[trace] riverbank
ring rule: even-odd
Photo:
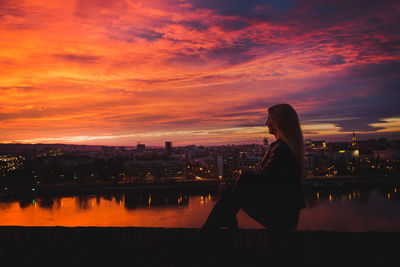
[[[218,187],[221,181],[210,179],[201,181],[191,180],[182,180],[170,182],[136,183],[106,184],[68,184],[46,185],[22,186],[11,188],[4,187],[0,192],[0,197],[6,198],[8,197],[50,195],[77,194],[98,194],[115,193],[136,192],[140,193],[147,192],[164,192],[209,193],[214,194],[218,192]],[[393,185],[400,185],[400,177],[396,176],[389,177],[381,176],[368,176],[358,177],[335,177],[329,178],[323,177],[307,178],[303,180],[303,186],[306,191],[320,189],[333,189],[360,186]]]
[[[0,257],[2,263],[25,264],[44,264],[48,263],[57,264],[127,264],[139,266],[264,266],[273,262],[273,266],[304,265],[309,266],[355,264],[359,266],[366,264],[373,266],[397,262],[397,246],[400,236],[400,232],[316,232],[308,231],[274,232],[263,230],[240,229],[235,231],[223,230],[208,232],[202,232],[197,229],[187,228],[89,227],[26,227],[4,226],[0,228]]]

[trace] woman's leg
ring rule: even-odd
[[[237,221],[236,214],[239,209],[234,198],[232,187],[228,187],[222,194],[219,200],[217,201],[209,215],[205,223],[202,228],[211,230],[212,229],[218,229],[222,227],[226,227],[235,229],[239,226]]]
[[[252,218],[265,227],[269,230],[287,230],[285,231],[296,229],[298,222],[300,213],[300,209],[294,207],[290,209],[284,209],[272,208],[264,204],[256,198],[251,201],[252,203],[248,202],[244,202],[241,208]]]
[[[254,183],[254,173],[245,172],[237,178],[234,185],[232,187],[228,187],[222,194],[221,198],[217,202],[210,213],[204,225],[203,224],[203,229],[217,229],[223,227],[234,228],[234,229],[238,227],[238,224],[236,215],[239,210],[243,205],[242,201],[246,201],[246,197],[249,186]]]

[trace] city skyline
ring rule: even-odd
[[[305,139],[332,141],[351,141],[354,128],[360,141],[375,138],[400,139],[400,97],[398,88],[400,84],[400,21],[398,17],[400,6],[396,1],[383,1],[371,3],[363,1],[340,2],[302,1],[226,1],[222,0],[206,1],[131,1],[77,0],[44,2],[40,1],[12,1],[4,0],[0,9],[0,70],[0,143],[52,143],[133,146],[140,142],[150,146],[163,146],[165,141],[171,141],[174,146],[195,144],[208,145],[259,143],[266,137],[273,141],[265,126],[267,108],[274,104],[285,102],[294,106],[300,117]]]

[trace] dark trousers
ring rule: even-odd
[[[268,229],[273,230],[291,230],[296,227],[299,219],[300,209],[295,207],[291,208],[286,207],[283,209],[279,209],[279,203],[270,203],[273,198],[269,196],[268,190],[264,190],[260,184],[257,176],[249,172],[245,172],[237,178],[233,185],[226,188],[222,193],[220,198],[216,203],[202,228],[205,229],[218,229],[224,227],[232,229],[238,228],[238,223],[236,215],[241,208],[251,217]]]

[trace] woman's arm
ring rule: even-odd
[[[263,183],[272,184],[286,184],[291,183],[297,178],[296,175],[299,170],[295,159],[288,146],[284,144],[280,144],[275,147],[270,153],[269,157],[264,165],[260,171],[260,178]]]

